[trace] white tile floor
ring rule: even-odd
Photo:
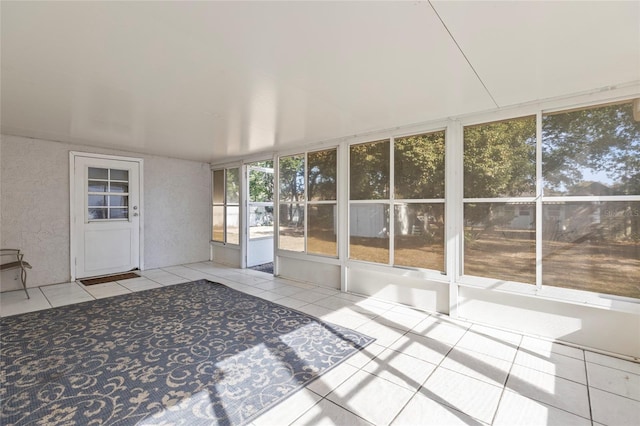
[[[253,422],[251,426],[282,425],[526,425],[640,425],[640,364],[568,346],[414,310],[407,307],[280,279],[260,272],[230,268],[208,262],[142,271],[141,278],[85,287],[79,283],[66,283],[28,289],[31,299],[27,300],[21,290],[0,295],[0,316],[6,316],[191,281],[202,278],[220,282],[238,290],[291,307],[331,322],[355,329],[376,338],[376,342],[272,409]]]

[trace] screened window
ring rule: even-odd
[[[307,253],[330,256],[334,257],[338,255],[337,244],[337,149],[331,149],[307,153],[307,191],[308,195],[307,208],[308,215],[307,228]]]
[[[213,194],[212,235],[212,241],[225,242],[225,177],[225,170],[217,170],[213,172]]]
[[[536,187],[536,116],[532,116],[497,122],[464,127],[464,198],[496,198],[534,196]]]
[[[350,146],[350,200],[377,200],[389,198],[390,182],[390,140],[375,142]]]
[[[390,217],[390,140],[380,141],[350,146],[350,174],[349,239],[349,259],[368,261],[386,264],[390,264],[390,235],[389,231]]]
[[[394,265],[416,267],[444,271],[445,260],[444,255],[444,202],[438,203],[403,203],[394,205],[395,226],[394,231]]]
[[[536,284],[536,233],[535,204],[536,182],[536,116],[508,120],[464,127],[464,274],[509,281],[513,281]]]
[[[305,209],[305,158],[304,154],[284,157],[279,158],[279,186],[280,190],[279,197],[280,202],[279,209],[279,248],[286,250],[303,252],[305,243],[304,239]]]
[[[541,114],[541,146],[536,150],[536,116],[464,127],[464,274],[501,280],[575,289],[635,298],[640,298],[640,203],[640,123],[633,113],[633,101]],[[536,181],[536,172],[540,174],[540,181]]]
[[[445,132],[434,132],[426,134],[395,138],[388,140],[350,146],[350,231],[349,257],[354,260],[445,271],[444,246],[444,162]]]
[[[394,138],[394,177],[395,199],[444,199],[445,177],[444,159],[445,141],[445,132],[437,132],[428,134],[399,138]]]
[[[640,122],[634,118],[632,101],[584,109],[542,115],[542,171],[544,183],[542,245],[542,285],[570,288],[640,298],[640,174]]]
[[[630,202],[620,201],[562,202],[546,201],[543,206],[544,221],[543,236],[543,285],[556,286],[640,298],[640,243],[640,201]]]
[[[490,202],[481,202],[475,203],[465,202],[464,207],[464,216],[465,220],[464,233],[464,274],[497,279],[535,284],[536,262],[535,222],[532,220],[535,216],[535,203],[529,202],[512,203]]]
[[[240,177],[239,168],[230,168],[213,171],[212,176],[213,181],[212,184],[213,191],[212,198],[213,203],[212,208],[212,241],[221,242],[231,244],[239,244],[239,222]]]
[[[640,195],[640,121],[634,118],[632,102],[622,103],[586,109],[542,115],[542,137],[544,196],[568,195],[589,196]]]
[[[394,158],[394,225],[393,229],[394,239],[394,265],[416,267],[444,271],[444,235],[445,145],[445,133],[440,131],[432,133],[399,138],[393,140]]]
[[[240,168],[231,168],[225,170],[225,203],[226,213],[225,217],[226,229],[226,242],[230,244],[240,244],[240,210],[239,206],[240,196]]]
[[[279,249],[333,257],[337,256],[337,236],[336,232],[337,210],[337,149],[333,148],[328,150],[316,151],[279,158],[279,216],[278,245]]]

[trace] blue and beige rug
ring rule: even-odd
[[[346,328],[325,323],[311,316],[206,280],[192,282],[5,318],[0,321],[0,425],[48,424],[85,425],[173,424],[184,425],[204,424],[239,425],[247,423],[371,343],[373,339]]]

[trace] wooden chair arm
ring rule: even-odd
[[[15,260],[5,263],[0,261],[0,270],[5,271],[3,270],[19,269],[21,270],[20,275],[21,282],[24,290],[26,294],[27,298],[30,298],[27,290],[26,283],[27,274],[26,269],[32,269],[32,266],[27,262],[23,260],[24,254],[18,249],[8,249],[0,249],[0,256],[15,256]]]

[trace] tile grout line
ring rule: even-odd
[[[43,295],[43,296],[49,305],[49,308],[46,309],[54,308],[53,307],[53,306],[51,302],[47,296],[45,292],[40,289],[40,290]]]
[[[292,424],[305,414],[314,406],[318,405],[323,400],[324,400],[337,406],[370,424],[377,426],[375,423],[370,422],[348,408],[326,398],[335,391],[340,386],[350,379],[356,374],[361,371],[365,373],[373,376],[379,379],[384,380],[392,384],[406,389],[406,387],[398,385],[395,383],[385,378],[364,370],[364,367],[378,357],[376,355],[360,367],[356,367],[351,364],[348,364],[357,370],[335,386],[324,396],[318,394],[322,399],[315,404],[313,406],[298,417],[290,425]],[[389,346],[385,346],[381,353],[385,352],[387,349],[391,351],[390,346],[409,332],[406,330],[399,338],[392,342]],[[406,403],[388,424],[389,426],[406,406]],[[407,403],[412,399],[417,389],[412,396],[407,402]],[[325,321],[315,316],[321,321]],[[375,317],[368,321],[373,321]],[[419,391],[421,386],[417,387]],[[317,393],[310,389],[311,392]],[[320,306],[319,304],[314,306]]]
[[[331,394],[340,386],[346,382],[359,372],[363,371],[368,374],[373,374],[363,370],[364,366],[365,366],[378,356],[374,356],[370,360],[360,367],[356,367],[345,360],[345,363],[352,367],[357,368],[354,372],[332,388],[332,389],[323,396],[309,388],[308,385],[303,388],[308,390],[321,397],[321,399],[304,412],[289,424],[289,426],[296,422],[298,420],[314,407],[320,404],[324,399],[329,403],[333,404],[368,423],[377,426],[375,423],[370,422],[348,408],[326,398]],[[312,316],[320,321],[324,321],[324,320],[315,316],[316,315],[306,314]],[[380,378],[388,381],[388,380],[378,376],[375,376]],[[320,376],[315,380],[318,380],[322,377]],[[311,305],[314,303],[310,303],[307,305]],[[314,306],[320,306],[319,304]],[[366,349],[364,348],[360,350]]]
[[[590,419],[592,425],[594,425],[594,421],[593,414],[591,399],[591,394],[589,382],[589,378],[588,363],[586,357],[585,351],[583,350],[582,349],[582,354],[584,358],[584,362],[585,380],[586,384],[587,398],[589,410],[589,421]]]
[[[416,390],[411,397],[402,407],[394,417],[389,424],[390,425],[395,421],[402,412],[406,409],[409,404],[423,388],[429,390],[423,386],[441,366],[444,361],[447,357],[453,350],[457,344],[452,346],[450,348],[439,362],[433,370],[425,379],[419,387]],[[453,409],[479,421],[480,420],[453,407],[448,406],[443,404],[428,397],[426,397],[435,403],[443,406],[449,409]],[[465,332],[458,340],[458,343],[462,338],[470,329],[469,327]],[[403,335],[404,336],[410,332],[410,330]]]
[[[505,393],[507,390],[507,384],[509,380],[512,371],[514,367],[518,352],[520,349],[524,335],[520,335],[520,340],[517,346],[515,354],[510,366],[509,370],[505,378],[500,395],[496,409],[492,417],[490,424],[493,425],[496,419],[502,401]]]
[[[581,415],[563,408],[559,407],[548,402],[546,402],[518,393],[517,394],[536,402],[556,409],[589,421],[593,424],[590,399],[589,394],[588,377],[586,377],[587,384],[584,384],[579,382],[542,371],[519,364],[515,364],[515,357],[507,376],[499,402],[500,403],[504,394],[508,390],[506,386],[512,370],[515,365],[535,371],[539,373],[550,375],[557,378],[569,381],[576,384],[584,386],[587,388],[587,393],[589,408],[589,418],[584,417]],[[497,409],[491,424],[495,421],[495,416],[498,410]],[[522,344],[519,344],[517,350],[520,350]],[[586,369],[586,362],[584,359],[585,365],[585,371]],[[550,350],[552,355],[554,352]],[[586,376],[586,370],[584,375]],[[563,354],[556,354],[559,355]]]

